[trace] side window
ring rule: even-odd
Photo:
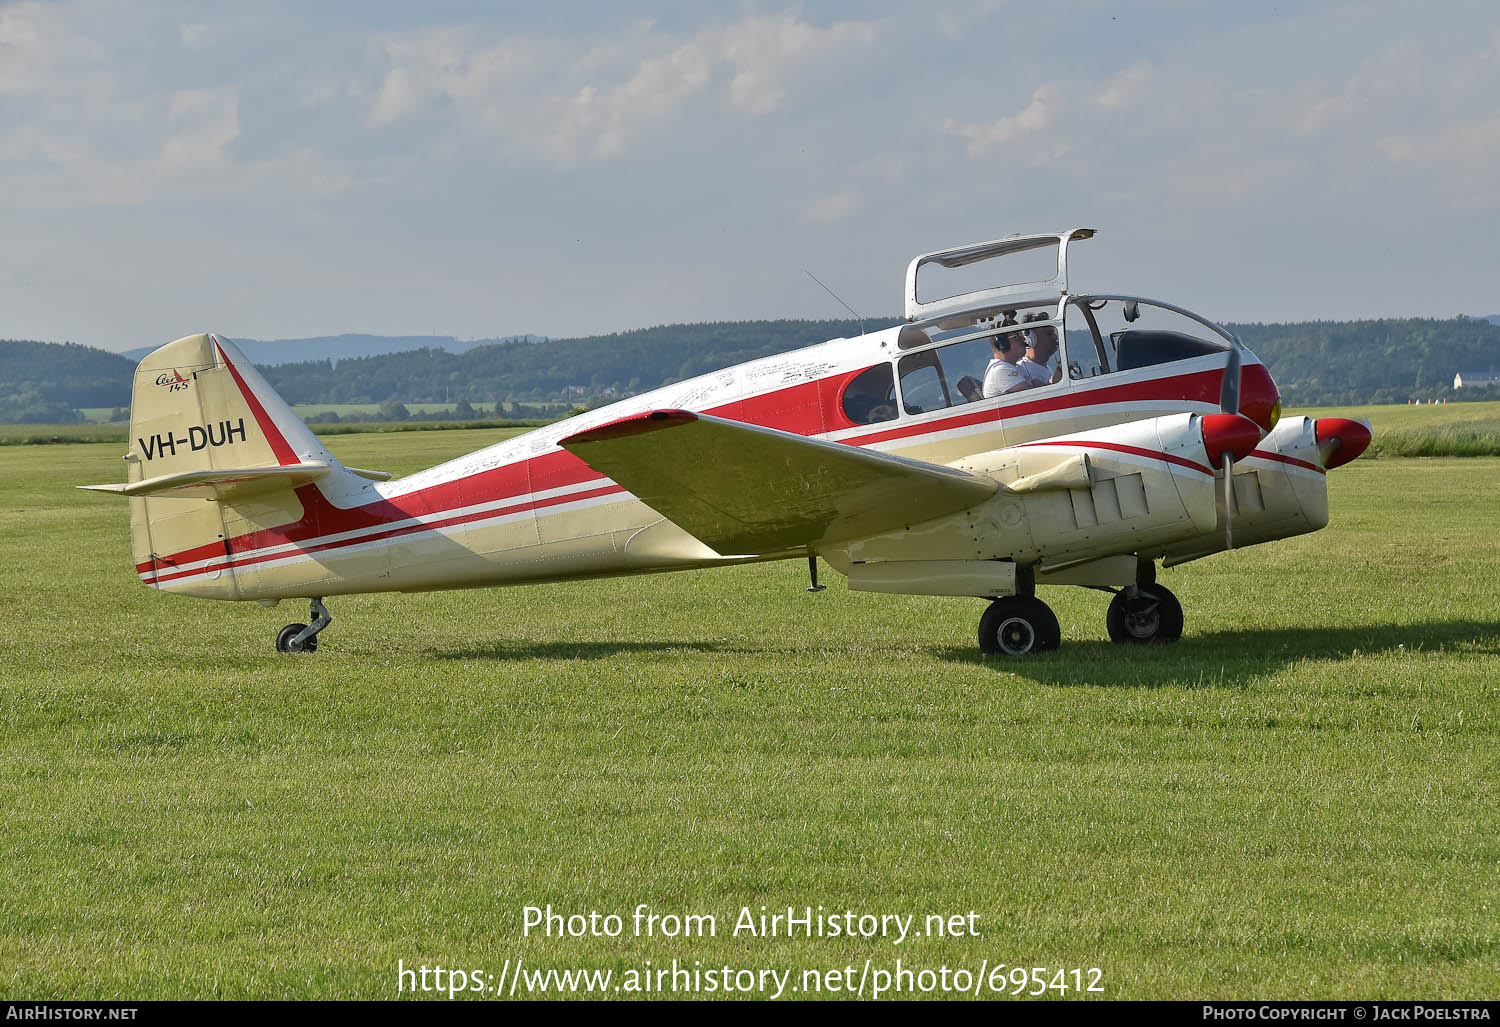
[[[898,364],[904,413],[911,415],[982,401],[986,373],[995,354],[991,344],[992,336],[982,336],[935,349],[918,352],[902,357]],[[1045,362],[1040,366],[1022,367],[1019,372],[1027,383],[1021,389],[1042,387],[1063,380],[1056,344],[1056,330],[1053,324],[1038,324],[1028,328],[1019,326],[1007,329],[1005,334],[1015,337],[1017,346],[1039,343],[1038,358]]]
[[[916,414],[945,408],[952,405],[950,388],[937,357],[937,351],[930,350],[903,357],[899,362],[903,411],[908,414]]]
[[[1085,311],[1076,303],[1070,303],[1066,309],[1064,325],[1065,351],[1069,376],[1075,379],[1087,378],[1109,373],[1111,368],[1100,338],[1095,332],[1095,325]]]
[[[986,369],[993,355],[989,339],[985,337],[955,344],[941,349],[937,352],[949,383],[954,406],[977,401],[982,398],[982,386]]]
[[[842,402],[844,413],[854,424],[868,424],[895,419],[897,415],[893,373],[889,363],[883,363],[865,370],[846,386]]]
[[[1079,360],[1085,376],[1141,368],[1224,352],[1229,345],[1213,331],[1198,321],[1172,310],[1138,300],[1093,301],[1086,312],[1075,304],[1068,307],[1067,340],[1070,361]]]

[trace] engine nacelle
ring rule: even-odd
[[[991,596],[1014,593],[1016,567],[1033,567],[1041,580],[1093,583],[1090,572],[1077,570],[1091,564],[1112,581],[1122,574],[1133,575],[1134,560],[1101,562],[1123,554],[1156,553],[1218,531],[1212,459],[1224,452],[1246,457],[1261,435],[1252,422],[1240,416],[1177,414],[1061,436],[976,455],[954,463],[957,469],[995,479],[1001,486],[992,498],[961,512],[859,540],[821,554],[850,580],[851,589],[901,593]]]

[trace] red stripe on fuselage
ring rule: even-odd
[[[1185,458],[1159,451],[1124,444],[1087,440],[1068,441],[1064,440],[1052,441],[1048,440],[1022,444],[1023,447],[1056,446],[1098,449],[1140,456],[1181,466],[1212,476],[1214,472],[1211,468]]]
[[[1326,475],[1326,469],[1315,464],[1282,454],[1258,450],[1254,450],[1245,459],[1258,458],[1279,462],[1311,470]]]
[[[227,542],[230,554],[305,542],[311,539],[434,514],[462,506],[497,502],[606,477],[572,454],[559,450],[401,495],[346,509],[332,506],[314,483],[294,490],[305,510],[300,521],[239,536]],[[1046,412],[1125,402],[1176,401],[1217,405],[1219,371],[1210,370],[1148,381],[1074,391],[1034,401],[959,413],[947,417],[844,439],[845,444],[862,446],[988,423],[1001,427],[1005,420]],[[702,412],[803,435],[815,435],[856,426],[838,410],[835,424],[830,405],[846,384],[868,367],[714,407]],[[217,541],[171,555],[170,559],[137,564],[138,572],[148,573],[158,564],[193,563],[225,556],[226,543]],[[235,377],[272,444],[285,448],[276,452],[285,464],[298,460],[236,371]],[[1169,460],[1212,474],[1211,470],[1178,458],[1141,449],[1140,455]],[[371,539],[366,536],[318,547],[354,546]],[[296,555],[284,552],[271,558]]]
[[[270,551],[242,557],[232,557],[224,564],[213,567],[188,569],[160,575],[152,581],[156,583],[204,574],[211,570],[227,568],[235,569],[271,561],[306,556],[334,549],[342,549],[410,534],[447,528],[476,521],[523,513],[625,491],[620,485],[610,484],[602,487],[503,508],[480,511],[414,524],[410,524],[349,539],[306,546],[290,551]]]

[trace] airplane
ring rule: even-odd
[[[1176,642],[1185,627],[1182,606],[1155,570],[1319,529],[1329,521],[1326,472],[1358,457],[1372,440],[1367,424],[1344,418],[1281,417],[1280,395],[1265,365],[1228,330],[1184,308],[1138,296],[1069,292],[1068,249],[1096,233],[1077,230],[1014,236],[919,255],[906,269],[904,323],[715,371],[554,423],[400,479],[337,461],[231,341],[214,334],[187,335],[146,355],[135,374],[125,483],[78,486],[128,497],[136,573],[152,589],[173,594],[276,605],[283,599],[309,600],[309,621],[283,626],[274,644],[281,653],[315,652],[332,595],[491,587],[806,558],[816,592],[819,558],[845,576],[852,591],[985,598],[977,636],[981,652],[1014,657],[1059,649],[1060,624],[1037,587],[1075,585],[1112,593],[1105,626],[1114,643]],[[1023,344],[1033,356],[1030,369],[1016,359]]]

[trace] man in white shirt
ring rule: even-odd
[[[1018,365],[1024,355],[1026,344],[1021,330],[998,334],[990,339],[994,356],[986,369],[982,390],[983,398],[988,399],[1031,387]]]
[[[1058,340],[1056,330],[1049,326],[1043,326],[1025,332],[1028,344],[1026,355],[1017,365],[1031,388],[1050,384],[1054,379],[1054,373],[1049,365],[1058,350]]]

